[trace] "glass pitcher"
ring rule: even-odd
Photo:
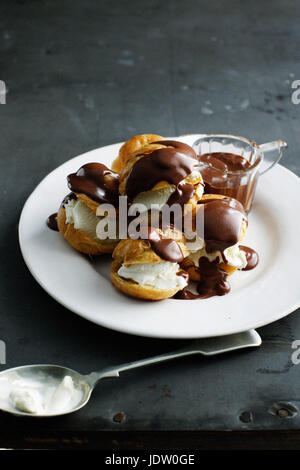
[[[229,169],[224,165],[217,165],[211,162],[218,161],[213,158],[210,162],[203,162],[199,161],[199,169],[203,177],[205,184],[205,192],[213,194],[222,194],[226,196],[233,197],[241,202],[248,213],[251,209],[258,177],[273,167],[280,159],[284,149],[287,145],[286,141],[280,140],[259,145],[256,143],[246,138],[227,134],[203,134],[193,143],[193,148],[199,157],[204,155],[231,154],[241,157],[239,160],[245,163],[243,168],[238,170],[234,169]]]

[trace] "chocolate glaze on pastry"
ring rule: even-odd
[[[199,201],[198,204],[204,204],[204,237],[206,244],[206,251],[209,253],[217,251],[221,251],[222,254],[225,249],[238,243],[241,231],[243,221],[247,221],[247,216],[241,203],[232,198],[225,198],[221,199],[204,199]]]
[[[183,261],[184,257],[181,249],[179,245],[175,240],[171,239],[165,238],[156,230],[150,227],[149,226],[148,233],[148,239],[154,252],[163,259],[170,262],[179,263]]]
[[[174,204],[178,204],[183,208],[193,196],[195,192],[195,188],[193,184],[186,183],[184,184],[180,184],[179,182],[179,184],[176,188],[175,192],[172,193],[167,202],[167,205],[171,206]]]
[[[85,194],[93,200],[100,203],[108,203],[117,206],[119,194],[118,195],[119,175],[113,172],[104,165],[100,163],[89,163],[84,165],[75,173],[68,175],[67,179],[68,185],[72,192]]]
[[[152,189],[159,181],[165,181],[176,186],[192,172],[197,163],[197,156],[193,149],[188,145],[180,142],[169,140],[163,140],[156,143],[170,147],[158,148],[151,153],[143,156],[132,167],[127,179],[126,186],[126,193],[131,201],[138,194]]]
[[[141,227],[144,227],[145,230],[143,239],[148,240],[150,244],[153,251],[161,258],[167,261],[177,263],[181,263],[185,259],[180,246],[176,240],[164,236],[162,229],[159,222],[158,226],[148,226],[147,218],[146,220],[141,222]],[[171,225],[162,228],[165,230],[175,228]],[[129,231],[128,236],[133,239],[136,239]]]

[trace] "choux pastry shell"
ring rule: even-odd
[[[57,219],[57,223],[59,231],[69,243],[73,248],[82,253],[90,255],[99,255],[107,253],[112,253],[115,247],[119,240],[112,240],[108,239],[102,240],[96,238],[92,238],[81,229],[75,229],[74,224],[70,222],[66,222],[66,212],[65,207],[61,206],[58,212]],[[83,195],[78,195],[78,199],[82,200],[82,196],[87,197]],[[97,210],[91,209],[95,212]]]
[[[113,161],[112,166],[112,170],[116,172],[116,173],[120,173],[127,161],[129,157],[136,154],[141,148],[150,143],[165,139],[162,136],[153,134],[145,134],[141,135],[137,135],[133,137],[123,144],[119,151],[118,157]]]

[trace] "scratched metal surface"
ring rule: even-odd
[[[170,135],[197,132],[232,132],[250,137],[260,143],[278,138],[286,139],[290,145],[282,164],[300,175],[300,163],[298,151],[300,106],[291,104],[291,82],[300,77],[299,2],[274,0],[271,8],[267,0],[257,2],[221,1],[192,1],[183,3],[179,0],[114,1],[14,1],[2,0],[0,6],[0,77],[8,87],[7,104],[0,107],[1,222],[0,240],[3,259],[0,265],[1,293],[0,339],[7,343],[7,362],[0,370],[23,364],[42,362],[64,364],[83,372],[175,349],[182,345],[181,341],[166,341],[127,336],[95,326],[66,310],[46,294],[33,279],[22,261],[17,242],[17,222],[23,203],[38,182],[51,170],[69,158],[96,147],[123,140],[144,131]],[[300,317],[296,311],[287,318],[259,330],[264,342],[260,349],[207,360],[192,358],[147,369],[125,373],[118,379],[109,379],[99,385],[88,406],[75,415],[49,420],[23,420],[0,414],[1,436],[15,433],[17,428],[24,435],[61,432],[76,432],[112,430],[267,430],[300,428],[300,381],[300,367],[291,363],[291,341],[300,338]],[[269,411],[279,401],[280,412],[273,414]],[[113,418],[120,412],[125,414],[117,423]],[[287,402],[296,407],[290,414]]]

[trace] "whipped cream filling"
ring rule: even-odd
[[[133,204],[143,204],[145,207],[145,211],[151,209],[151,207],[160,210],[167,202],[172,193],[174,193],[176,189],[174,185],[170,185],[154,190],[146,191],[138,194],[133,200]]]
[[[84,231],[89,237],[96,239],[96,228],[98,223],[101,219],[101,217],[96,216],[96,214],[79,199],[75,200],[71,199],[64,207],[66,212],[66,223],[70,223],[74,225],[74,228]]]
[[[186,239],[186,246],[188,250],[192,253],[198,252],[200,250],[205,246],[205,242],[203,238],[199,237],[195,233],[190,231],[185,228],[185,232],[184,232]]]
[[[70,223],[74,225],[74,228],[82,231],[88,236],[92,239],[99,241],[99,237],[97,237],[97,226],[103,217],[97,215],[85,204],[81,200],[77,199],[78,200],[71,199],[64,206],[66,213],[66,223]],[[104,238],[106,239],[101,239],[101,243],[109,242],[112,241],[108,238]]]
[[[169,185],[158,189],[142,192],[140,193],[134,198],[133,203],[139,204],[143,204],[146,206],[145,210],[151,209],[151,207],[160,210],[167,202],[171,195],[175,192],[176,188],[175,185]],[[202,197],[204,190],[203,184],[198,184],[199,183],[204,183],[200,172],[195,169],[192,173],[182,180],[181,184],[187,183],[190,184],[197,184],[196,193],[199,200]]]
[[[150,263],[133,264],[128,266],[122,265],[117,272],[119,276],[125,279],[132,280],[142,286],[158,289],[171,289],[175,288],[182,289],[188,284],[182,276],[178,275],[180,268],[179,264],[166,261],[164,262],[148,264]]]
[[[247,265],[247,261],[245,252],[239,249],[239,243],[234,245],[224,250],[224,255],[228,265],[234,267],[238,269],[244,269]],[[199,266],[199,260],[201,257],[205,257],[209,259],[209,261],[213,261],[218,259],[220,263],[224,262],[220,251],[209,253],[208,254],[204,246],[203,248],[190,254],[188,257],[194,264],[195,266]]]

